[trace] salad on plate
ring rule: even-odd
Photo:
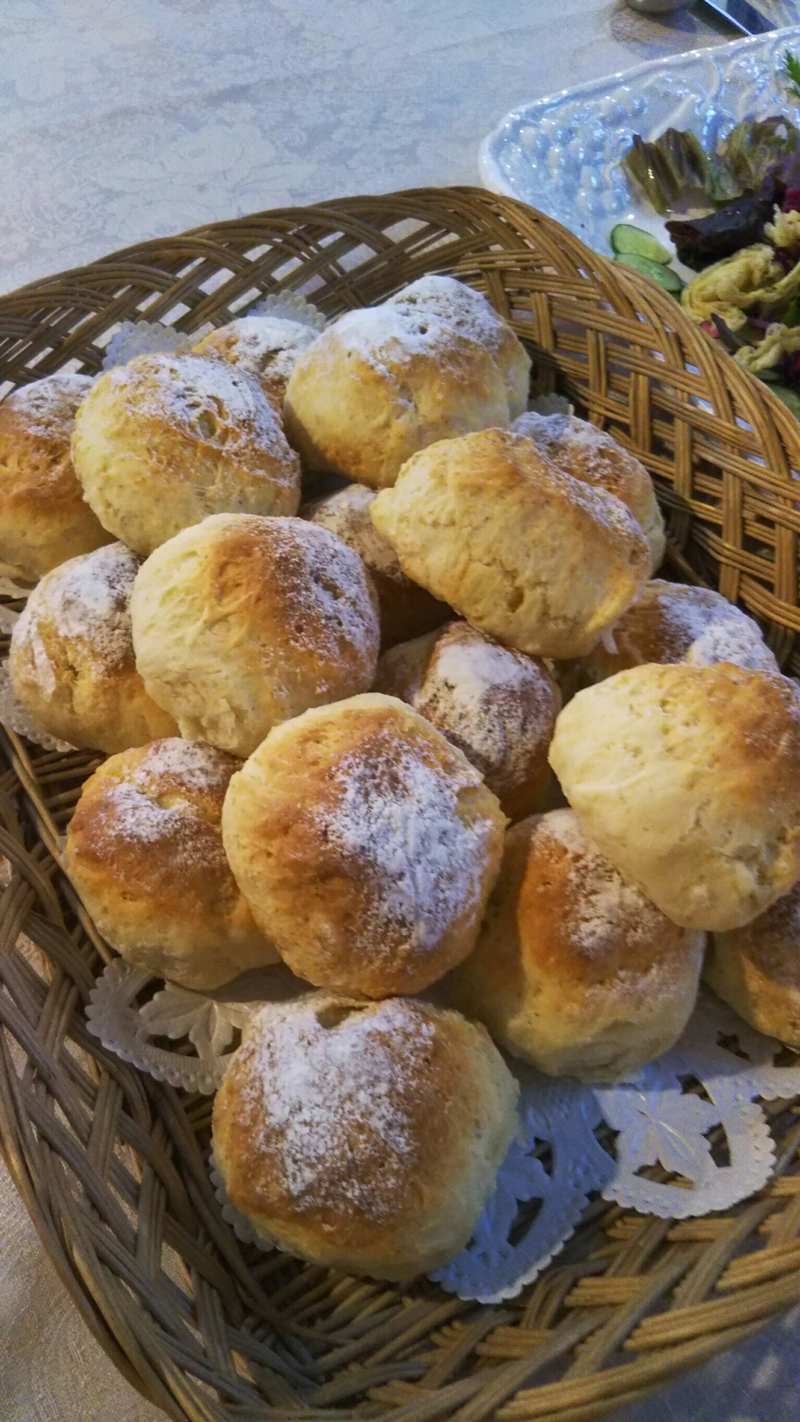
[[[616,259],[648,276],[679,299],[688,315],[710,335],[720,341],[743,367],[773,387],[775,393],[800,417],[800,130],[782,114],[738,123],[713,151],[706,151],[693,131],[671,128],[651,143],[636,135],[622,162],[629,182],[655,212],[667,217],[666,229],[675,247],[674,254],[650,232],[627,223],[616,224],[609,237]],[[784,84],[795,100],[800,99],[800,62],[787,52],[784,61]]]

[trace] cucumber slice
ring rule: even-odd
[[[679,275],[670,268],[635,253],[622,253],[615,258],[619,263],[627,266],[648,277],[669,293],[678,296],[683,289],[684,283]]]
[[[652,234],[631,224],[622,223],[615,225],[610,234],[610,245],[615,255],[632,254],[663,265],[671,263],[673,256]]]

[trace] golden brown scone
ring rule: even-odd
[[[465,757],[419,715],[398,700],[373,693],[313,710],[275,729],[231,781],[223,812],[223,839],[231,867],[255,917],[292,971],[313,984],[372,998],[420,991],[470,953],[500,860],[505,822],[497,801]]]
[[[503,812],[513,821],[542,808],[552,779],[547,754],[561,702],[558,687],[543,661],[508,649],[465,622],[451,622],[439,630],[394,648],[380,659],[374,690],[403,699],[455,744],[482,774],[488,787],[497,795]]]
[[[312,522],[326,528],[360,555],[370,575],[378,597],[382,651],[442,625],[450,614],[450,609],[406,576],[392,547],[376,530],[369,515],[369,508],[376,495],[375,491],[358,484],[352,484],[307,506],[303,513]]]
[[[270,315],[254,315],[237,319],[209,333],[193,348],[193,353],[225,360],[240,368],[258,381],[266,397],[281,411],[289,378],[299,357],[314,341],[319,333],[313,328],[298,321]]]
[[[761,1032],[795,1049],[800,1051],[800,882],[761,915],[746,926],[712,936],[703,976],[714,991],[748,1023]]]
[[[614,627],[608,645],[599,644],[581,662],[581,674],[585,682],[596,682],[634,666],[651,663],[709,666],[723,661],[756,670],[779,671],[778,665],[755,621],[717,592],[707,589],[653,579],[645,585],[637,599],[622,615]]]
[[[456,1013],[404,998],[369,1005],[319,992],[289,1004],[268,1005],[254,1018],[217,1094],[213,1111],[213,1150],[230,1200],[251,1222],[260,1238],[296,1256],[347,1272],[400,1282],[433,1270],[464,1248],[495,1185],[496,1175],[516,1131],[517,1085],[487,1034]]]
[[[590,835],[618,868],[675,922],[687,927],[721,931],[745,925],[790,889],[800,874],[800,690],[781,674],[744,669],[723,663],[706,668],[650,664],[625,671],[577,694],[559,715],[549,757],[570,804],[579,813]]]
[[[484,1023],[498,1044],[546,1073],[606,1082],[631,1072],[668,1050],[681,1035],[695,1004],[706,935],[674,926],[637,888],[626,882],[588,837],[572,809],[561,809],[525,820],[508,831],[501,873],[490,898],[476,949],[442,986],[447,1000]]]
[[[646,537],[651,553],[651,573],[663,562],[666,545],[664,523],[650,475],[643,465],[608,434],[590,423],[572,415],[560,413],[547,415],[527,411],[512,424],[512,430],[533,440],[541,454],[560,469],[587,484],[616,495],[631,511]]]
[[[329,326],[299,360],[289,380],[284,408],[284,422],[288,438],[309,468],[338,473],[378,489],[393,484],[403,463],[417,450],[443,439],[510,421],[504,377],[491,355],[478,342],[430,312],[407,307],[386,305],[350,312]]]
[[[469,622],[520,651],[562,659],[585,654],[633,600],[649,573],[649,548],[637,523],[621,500],[562,473],[541,456],[531,440],[498,428],[435,444],[408,460],[394,488],[381,491],[369,510],[375,527],[392,544],[407,575],[460,612]]]
[[[249,969],[278,961],[277,951],[258,930],[230,870],[223,850],[220,824],[223,800],[231,777],[241,762],[204,742],[168,738],[109,757],[85,783],[68,830],[65,855],[70,876],[101,934],[129,963],[194,990],[212,990]]]
[[[147,693],[135,665],[131,627],[130,598],[140,560],[122,544],[114,543],[67,561],[44,576],[28,598],[27,604],[14,628],[9,655],[10,676],[16,696],[45,730],[77,747],[98,749],[110,754],[178,732],[175,722]]]
[[[98,380],[77,414],[72,442],[72,459],[86,498],[104,527],[144,557],[181,530],[220,512],[278,515],[295,515],[300,504],[300,463],[286,441],[278,416],[254,378],[226,361],[190,354],[162,354],[139,356],[126,365],[110,370]]]
[[[303,520],[242,515],[215,515],[177,535],[150,555],[137,578],[131,608],[137,665],[153,698],[176,718],[184,737],[205,739],[237,755],[251,754],[273,726],[311,707],[368,689],[374,678],[379,640],[377,601],[361,559],[332,534]]]
[[[66,559],[94,550],[111,540],[85,501],[72,464],[70,442],[76,410],[94,383],[88,376],[66,373],[49,376],[17,389],[0,404],[0,574],[32,583]]]
[[[531,360],[509,324],[480,292],[449,276],[429,274],[412,283],[390,298],[388,303],[433,312],[449,324],[479,342],[493,357],[502,372],[506,387],[510,419],[514,419],[526,409],[529,397]]]

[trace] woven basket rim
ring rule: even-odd
[[[761,615],[784,662],[795,670],[797,556],[793,502],[787,495],[800,468],[800,425],[770,391],[717,350],[668,297],[640,276],[590,251],[565,228],[515,200],[461,185],[331,199],[310,207],[281,207],[136,243],[82,266],[55,273],[0,296],[0,379],[19,324],[28,323],[18,341],[37,340],[37,319],[84,294],[138,281],[149,269],[174,279],[166,264],[254,246],[257,232],[308,233],[317,225],[374,235],[377,263],[397,249],[385,229],[410,218],[450,226],[468,217],[488,240],[469,243],[452,269],[482,285],[502,307],[514,262],[531,264],[529,289],[512,297],[515,327],[526,334],[516,308],[530,301],[544,368],[550,362],[601,423],[618,423],[659,480],[672,523],[674,566],[703,582],[718,565],[720,588]],[[672,1242],[669,1222],[641,1220],[633,1245],[625,1244],[626,1215],[611,1208],[610,1267],[567,1278],[557,1302],[548,1283],[565,1268],[556,1262],[527,1294],[521,1326],[518,1306],[473,1311],[454,1343],[447,1334],[463,1311],[446,1303],[429,1343],[436,1357],[422,1386],[414,1372],[364,1387],[387,1416],[413,1422],[442,1417],[588,1421],[652,1391],[687,1367],[756,1332],[763,1321],[800,1299],[800,1181],[794,1171],[800,1125],[783,1135],[780,1177],[745,1208],[703,1227],[680,1226]],[[80,1221],[41,1163],[59,1159],[67,1143],[41,1145],[42,1119],[20,1092],[7,1052],[0,1060],[0,1147],[41,1238],[88,1326],[130,1382],[173,1417],[220,1419],[241,1415],[210,1401],[149,1325],[133,1321],[119,1294],[119,1273],[99,1271]],[[37,914],[25,920],[43,941],[50,941],[41,922],[60,826],[39,780],[42,757],[32,756],[16,736],[0,732],[9,769],[7,801],[22,795],[30,815],[25,846],[2,830],[0,852],[10,849]],[[65,1071],[50,1024],[25,1033],[8,975],[0,995],[0,1026],[24,1042],[42,1080]],[[569,1351],[571,1366],[558,1383],[530,1384],[537,1359],[550,1347]],[[202,1275],[194,1275],[205,1331],[221,1352],[219,1310]],[[138,1088],[158,1123],[174,1112],[177,1092],[143,1081]],[[79,1002],[94,934],[83,918],[89,946],[65,974],[61,957],[51,959]],[[594,303],[583,346],[559,310],[590,294]],[[765,1224],[776,1222],[771,1245],[760,1248],[748,1272],[737,1251]],[[104,1092],[121,1080],[131,1092],[130,1070],[97,1052]],[[735,1308],[724,1307],[733,1295],[714,1290],[736,1268],[748,1282],[735,1286]],[[291,1415],[297,1404],[282,1403],[277,1392],[259,1415]],[[335,1392],[344,1385],[338,1372],[329,1383],[337,1417],[352,1415]],[[670,364],[654,365],[647,341],[660,339]],[[46,350],[40,374],[56,368],[57,350]],[[77,908],[57,875],[63,911]],[[621,376],[617,367],[628,342],[635,354]],[[672,1290],[680,1301],[648,1318]],[[79,1169],[96,1165],[90,1149],[82,1147]],[[710,395],[711,417],[689,402]],[[345,265],[335,291],[351,296]],[[617,1351],[635,1339],[636,1364]],[[711,473],[719,446],[720,496]],[[326,1416],[327,1399],[309,1408],[313,1416]],[[31,843],[31,824],[38,827],[39,847]],[[189,328],[196,304],[181,318]],[[488,241],[504,233],[511,245]],[[260,289],[276,289],[269,274]],[[199,288],[187,294],[208,303]]]

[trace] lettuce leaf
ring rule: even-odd
[[[703,193],[712,208],[739,198],[746,192],[760,187],[769,179],[792,187],[800,172],[800,131],[783,116],[773,116],[763,120],[746,120],[736,125],[714,153],[707,153],[696,135],[690,130],[669,129],[657,140],[645,142],[637,134],[621,162],[632,185],[640,190],[657,212],[664,214],[682,197]]]

